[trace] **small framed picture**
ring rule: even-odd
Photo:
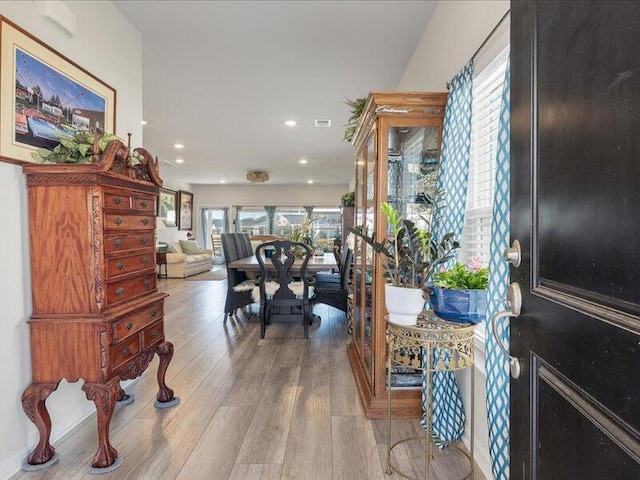
[[[182,190],[178,191],[178,230],[193,230],[193,194]]]
[[[176,191],[160,188],[156,216],[161,217],[166,227],[176,227],[177,212],[176,205]]]

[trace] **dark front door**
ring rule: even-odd
[[[522,287],[522,310],[519,317],[511,319],[511,353],[519,358],[523,373],[511,382],[511,478],[552,480],[575,479],[640,480],[640,2],[597,1],[517,2],[512,2],[511,23],[511,238],[522,243],[522,264],[511,268],[511,280]]]

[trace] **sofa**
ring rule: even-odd
[[[210,270],[213,265],[213,250],[200,248],[196,242],[192,240],[181,240],[167,243],[167,252],[166,256],[167,262],[167,276],[170,278],[183,278]]]

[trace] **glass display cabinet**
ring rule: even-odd
[[[355,149],[355,178],[356,184],[355,225],[361,226],[370,235],[374,233],[379,242],[388,234],[386,220],[379,207],[381,202],[389,202],[406,217],[422,227],[431,213],[430,194],[435,193],[439,164],[442,129],[447,93],[373,92],[369,95],[352,141]],[[356,238],[354,245],[353,286],[354,296],[350,313],[353,319],[352,341],[348,346],[348,354],[365,412],[366,418],[385,418],[387,413],[386,366],[386,331],[384,293],[385,276],[381,260],[366,243]],[[391,375],[393,417],[417,417],[421,414],[420,397],[421,372],[395,365]]]

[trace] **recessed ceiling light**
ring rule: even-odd
[[[314,180],[312,179],[310,179],[306,182],[309,184],[313,184],[314,182]]]
[[[297,125],[297,122],[294,120],[287,120],[286,122],[285,120],[285,125],[292,127]]]
[[[175,161],[175,162],[180,164],[184,163],[184,159],[178,158]]]
[[[148,122],[144,120],[142,120],[141,123],[143,126],[148,124]]]
[[[226,183],[226,180],[222,179],[218,182],[222,184]]]
[[[300,159],[299,162],[301,164],[306,164],[308,163],[306,159]]]
[[[184,145],[179,143],[175,143],[177,144],[174,144],[174,148],[179,149],[185,148],[184,147]]]

